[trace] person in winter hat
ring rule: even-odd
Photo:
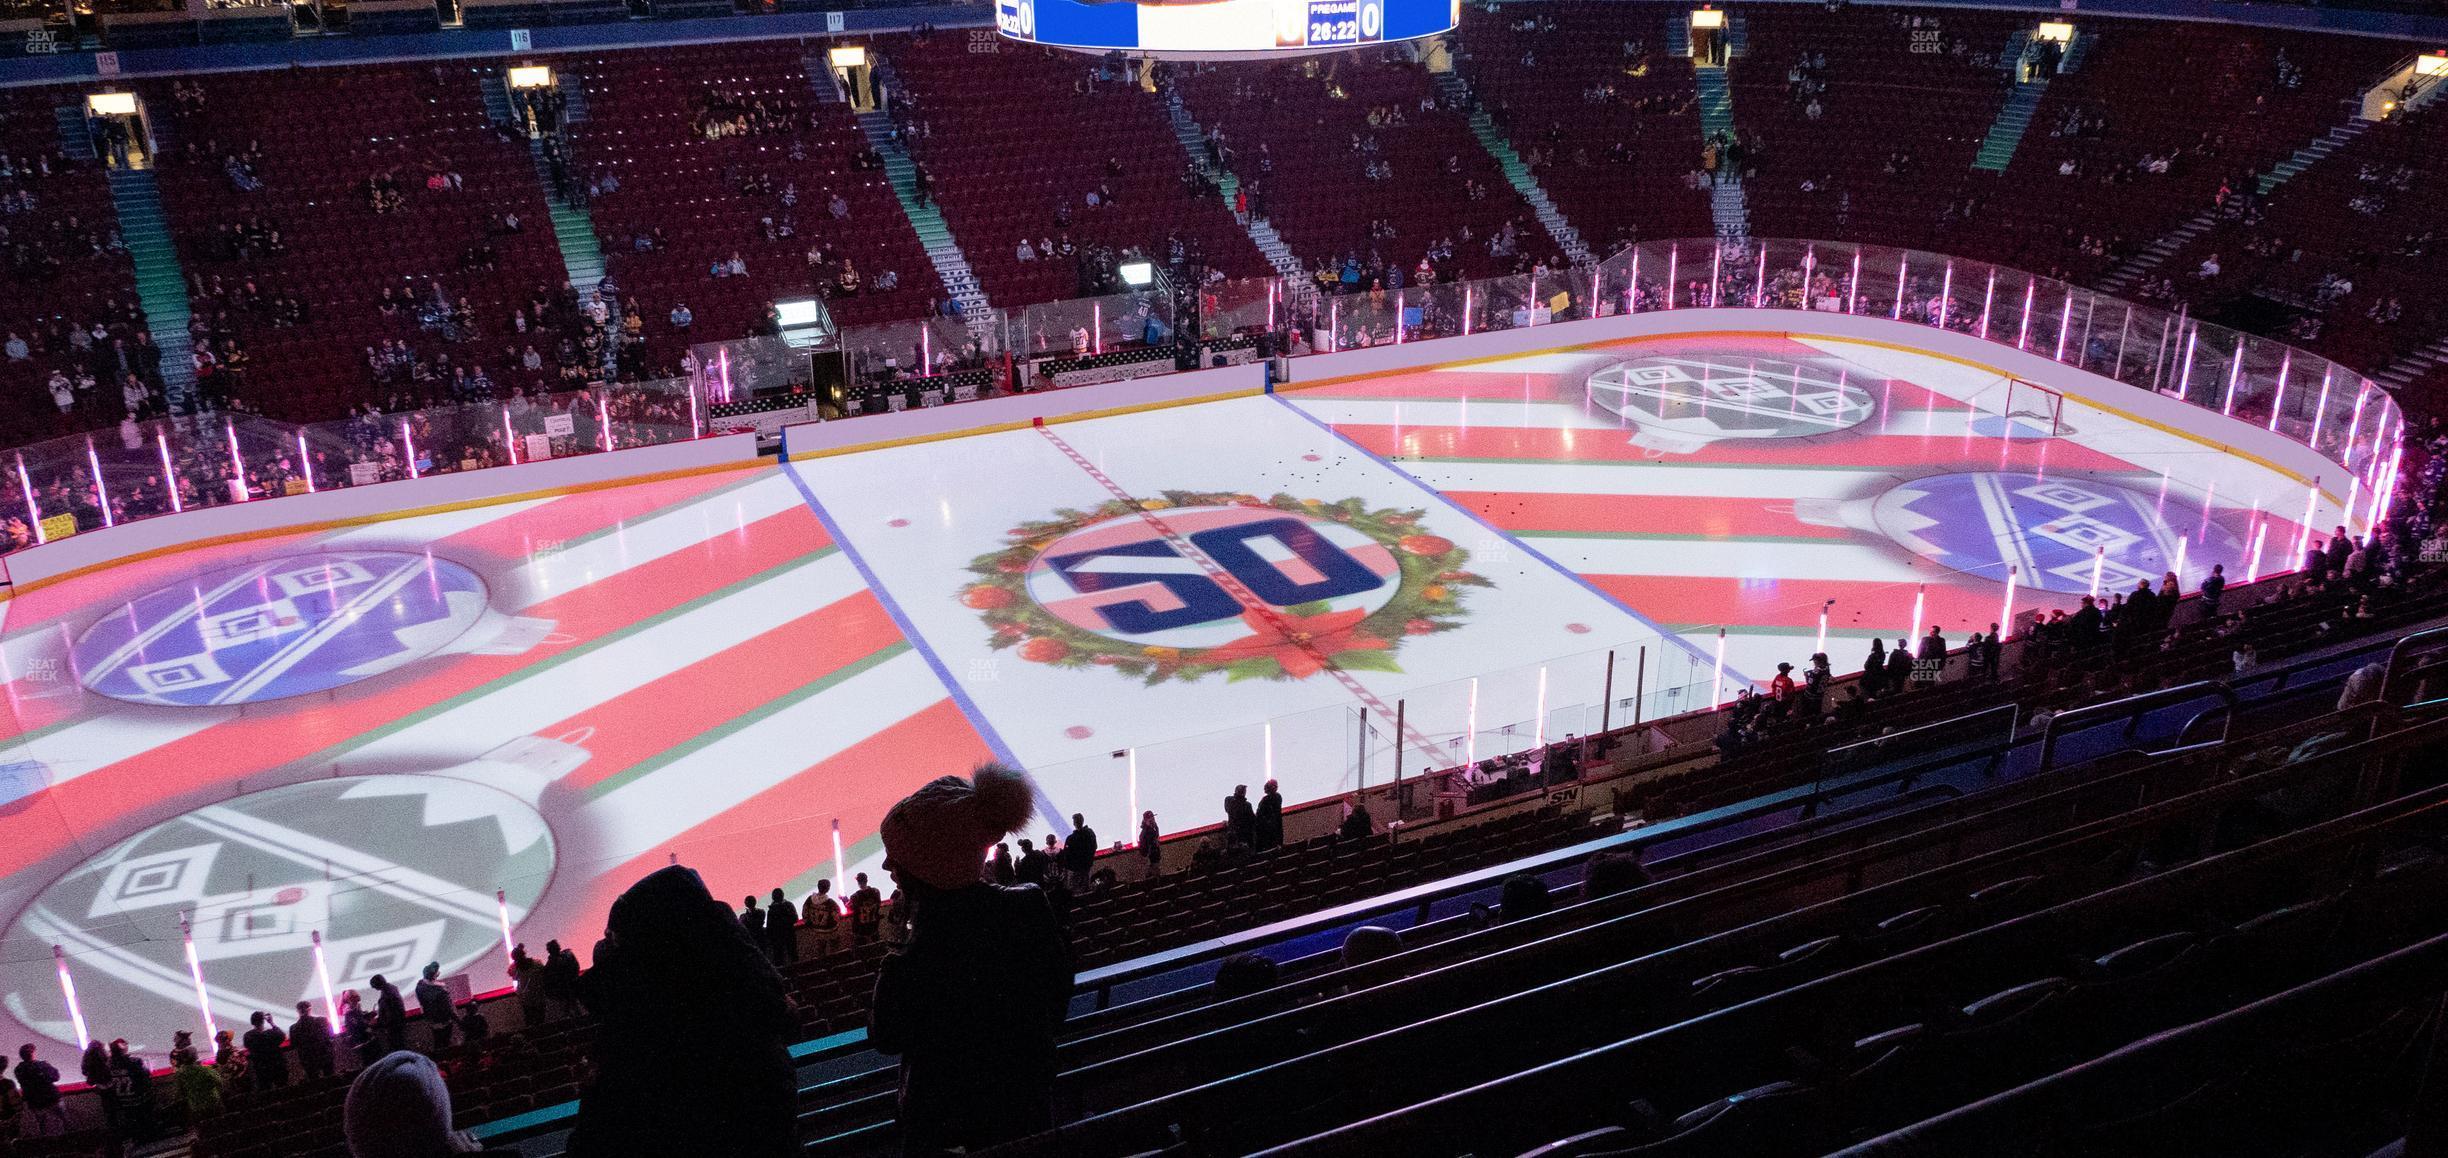
[[[513,1153],[484,1149],[466,1134],[452,1128],[452,1097],[433,1061],[418,1053],[404,1050],[388,1054],[360,1070],[351,1085],[343,1109],[343,1132],[352,1158],[437,1158],[470,1153]]]
[[[903,1155],[932,1156],[963,1148],[973,1151],[1050,1128],[1056,1034],[1067,1010],[1073,975],[1069,943],[1044,895],[1035,885],[1001,886],[980,878],[987,849],[1031,819],[1035,789],[1023,772],[988,762],[968,778],[940,777],[896,804],[882,821],[885,863],[911,905],[911,939],[882,965],[873,1001],[868,1045],[901,1058],[900,1124]]]
[[[683,1155],[759,1158],[798,1158],[797,1085],[787,1048],[800,1029],[782,978],[726,905],[714,899],[696,870],[673,864],[647,875],[615,901],[592,967],[578,980],[579,1001],[597,1018],[598,1032],[588,1054],[593,1068],[566,1151],[570,1158],[668,1158]]]

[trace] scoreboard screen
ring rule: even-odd
[[[1126,0],[996,0],[997,24],[1002,35],[1020,41],[1077,49],[1196,53],[1273,53],[1345,48],[1431,36],[1451,30],[1459,17],[1457,0]]]

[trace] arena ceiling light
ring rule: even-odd
[[[551,87],[554,82],[553,73],[547,65],[514,66],[509,70],[507,81],[509,87],[513,89],[534,89]]]
[[[122,92],[104,92],[90,95],[87,102],[90,113],[97,116],[132,116],[137,114],[136,99],[132,93]]]

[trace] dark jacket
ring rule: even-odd
[[[959,1145],[977,1149],[1051,1126],[1051,1090],[1056,1071],[1055,1035],[1065,1016],[1073,982],[1070,949],[1042,890],[1027,885],[1010,888],[980,884],[949,892],[927,891],[915,898],[912,939],[882,965],[872,1004],[868,1046],[902,1058],[900,1114],[904,1155],[935,1154]]]
[[[713,899],[694,870],[672,865],[649,875],[615,901],[592,969],[579,982],[580,999],[600,1020],[590,1056],[595,1076],[584,1092],[567,1151],[569,1158],[656,1158],[686,1154],[724,1155],[728,1158],[797,1158],[796,1084],[786,1046],[799,1028],[780,976],[725,905]]]
[[[1098,850],[1097,835],[1092,826],[1082,825],[1071,833],[1063,844],[1060,860],[1063,867],[1077,876],[1084,876],[1091,871]]]
[[[330,1022],[323,1017],[307,1014],[299,1017],[290,1027],[289,1036],[301,1068],[309,1073],[328,1072],[334,1068],[334,1046]]]
[[[287,1036],[276,1024],[268,1022],[260,1028],[252,1028],[242,1036],[250,1072],[258,1086],[286,1084],[288,1077],[288,1058],[281,1048],[287,1043]]]
[[[50,1063],[36,1059],[17,1062],[13,1074],[29,1109],[45,1109],[58,1104],[60,1100],[58,1089],[59,1071]]]
[[[405,1003],[395,985],[390,985],[378,990],[375,1024],[378,1031],[385,1033],[396,1033],[404,1029],[407,1019]]]
[[[1257,823],[1256,812],[1249,800],[1243,795],[1233,795],[1225,798],[1224,805],[1227,838],[1230,843],[1247,846],[1254,844]]]
[[[1280,846],[1283,842],[1282,797],[1279,791],[1271,790],[1263,794],[1255,810],[1254,821],[1255,848],[1261,850],[1270,849]]]
[[[414,990],[423,1019],[432,1024],[444,1024],[454,1021],[454,1007],[449,990],[438,982],[419,979]]]

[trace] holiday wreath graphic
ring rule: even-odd
[[[995,650],[1013,649],[1021,660],[1067,669],[1106,667],[1150,685],[1222,674],[1226,680],[1305,680],[1328,670],[1400,672],[1395,655],[1405,638],[1452,630],[1464,624],[1466,591],[1492,584],[1466,569],[1469,551],[1420,528],[1423,508],[1372,508],[1360,497],[1331,502],[1279,493],[1264,499],[1247,493],[1166,490],[1157,498],[1109,500],[1090,509],[1059,509],[1048,519],[1020,523],[1007,533],[1003,547],[974,558],[960,601],[981,615]]]

